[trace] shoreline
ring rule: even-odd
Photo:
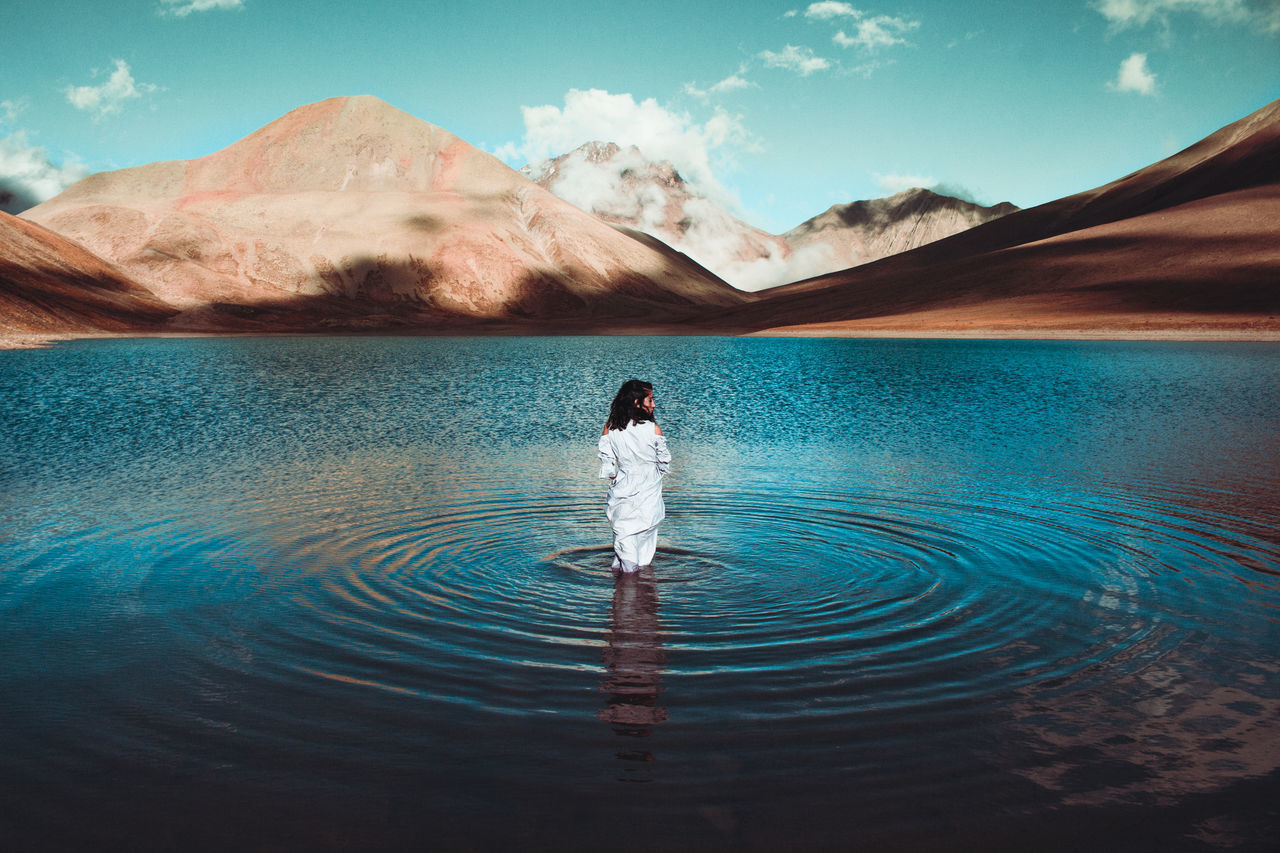
[[[1280,342],[1280,330],[1203,329],[1199,330],[1164,329],[1139,330],[1072,328],[1051,329],[1021,328],[929,329],[909,330],[887,329],[859,329],[785,327],[748,333],[742,336],[755,337],[949,340],[1091,340],[1197,342]]]
[[[106,339],[264,337],[452,337],[659,336],[933,340],[1157,341],[1178,342],[1280,342],[1280,329],[1201,328],[1197,329],[1129,329],[1074,327],[1044,328],[1027,327],[925,328],[852,328],[835,325],[788,326],[752,331],[671,325],[631,325],[593,329],[532,325],[523,328],[515,326],[445,330],[433,329],[407,330],[330,330],[311,332],[291,330],[272,331],[268,330],[213,332],[163,331],[0,333],[0,351],[49,348],[64,341]]]

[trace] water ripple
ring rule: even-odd
[[[11,499],[0,507],[0,637],[7,650],[2,732],[15,808],[55,825],[59,811],[109,812],[135,828],[150,820],[143,805],[105,791],[101,779],[123,777],[163,801],[174,775],[204,780],[173,808],[191,811],[202,790],[237,791],[340,809],[363,790],[451,802],[471,831],[542,791],[550,803],[597,797],[615,806],[610,781],[651,782],[665,802],[697,803],[654,847],[723,840],[750,824],[760,845],[778,837],[751,815],[785,815],[817,802],[894,834],[920,818],[904,804],[930,802],[960,824],[968,814],[1037,813],[1063,803],[1169,802],[1280,772],[1271,719],[1280,700],[1271,653],[1280,628],[1280,509],[1274,499],[1275,461],[1237,435],[1243,468],[1215,473],[1203,448],[1187,455],[1187,471],[1167,459],[1097,458],[1085,426],[1073,433],[1071,460],[1040,446],[1048,465],[1002,455],[1006,434],[961,440],[981,422],[970,403],[921,386],[895,392],[894,405],[922,394],[950,451],[932,453],[923,439],[896,454],[823,432],[829,420],[777,393],[752,441],[721,433],[714,401],[676,384],[672,396],[697,401],[682,412],[697,440],[671,433],[678,455],[653,573],[630,586],[614,580],[601,489],[591,478],[590,441],[538,434],[515,438],[447,408],[420,433],[396,410],[395,445],[366,442],[376,430],[353,414],[359,394],[305,416],[269,406],[271,370],[253,374],[260,412],[182,419],[182,435],[147,419],[140,434],[165,438],[154,452],[108,434],[102,461],[89,423],[48,431],[49,447],[85,446],[45,467],[23,459],[7,474]],[[132,395],[114,408],[71,394],[93,420],[142,418]],[[994,385],[985,391],[1034,421],[1048,403],[1022,404]],[[581,409],[584,436],[597,428],[595,407],[562,399],[566,411]],[[511,342],[495,345],[501,370],[521,368]],[[290,405],[306,407],[309,388],[285,379]],[[780,410],[795,418],[785,446],[774,439]],[[448,385],[432,377],[420,388],[422,408]],[[268,435],[241,448],[222,428]],[[13,433],[47,428],[18,412]],[[899,410],[894,429],[926,431]],[[211,448],[184,463],[182,446]]]

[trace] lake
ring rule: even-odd
[[[1278,344],[744,339],[707,337],[563,338],[264,337],[71,341],[49,349],[0,352],[0,823],[10,849],[780,849],[1269,849],[1280,826],[1280,352]],[[656,385],[657,414],[674,456],[654,569],[615,584],[594,447],[615,389],[633,375]]]

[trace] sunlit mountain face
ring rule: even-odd
[[[120,267],[164,301],[184,311],[176,325],[241,324],[247,307],[255,312],[248,320],[322,329],[334,323],[376,328],[448,322],[450,318],[548,321],[618,317],[668,319],[713,306],[735,305],[745,297],[685,257],[629,236],[551,195],[492,157],[451,134],[368,96],[334,99],[302,107],[219,152],[196,160],[163,162],[91,176],[23,215],[78,241]]]

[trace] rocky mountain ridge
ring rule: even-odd
[[[733,216],[728,209],[689,185],[670,162],[648,160],[638,148],[593,140],[562,156],[524,167],[522,173],[557,196],[607,222],[645,232],[690,257],[736,287],[748,291],[756,291],[873,261],[950,235],[1017,210],[1009,203],[988,207],[915,188],[887,198],[837,205],[782,235],[772,235]]]
[[[786,232],[782,237],[795,251],[815,246],[829,247],[834,253],[832,271],[854,267],[917,248],[1013,213],[1020,209],[1007,201],[993,206],[984,206],[966,200],[939,194],[924,188],[912,188],[884,198],[852,202],[833,206],[823,213]]]

